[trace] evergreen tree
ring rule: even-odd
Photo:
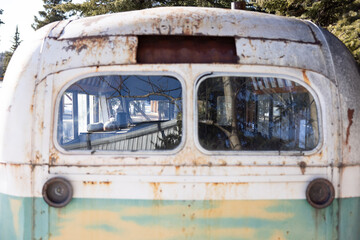
[[[86,2],[80,4],[68,3],[60,5],[57,8],[62,11],[70,13],[70,15],[78,15],[82,17],[93,16],[103,14],[119,12],[134,10],[138,10],[148,8],[164,6],[188,6],[211,7],[226,8],[230,8],[232,0],[162,0],[158,1],[150,0],[86,0]]]
[[[150,8],[154,6],[155,1],[147,0],[87,0],[83,3],[74,4],[70,2],[65,4],[58,5],[57,9],[61,11],[68,12],[70,16],[77,15],[83,17],[99,15],[103,14],[119,12],[135,10]]]
[[[43,11],[39,11],[40,19],[36,16],[34,16],[34,21],[36,22],[32,24],[32,28],[35,30],[40,28],[52,22],[59,21],[67,18],[66,14],[67,13],[62,10],[55,7],[59,5],[59,4],[68,3],[72,1],[70,0],[43,0],[44,5],[43,6],[45,10]]]
[[[360,66],[360,0],[280,0],[258,0],[255,4],[266,12],[286,16],[293,16],[310,20],[320,26],[326,28],[341,40],[344,42],[344,43],[353,54]]]
[[[353,54],[356,60],[360,64],[360,11],[355,9],[349,11],[342,16],[339,21],[338,21],[332,25],[328,26],[328,30],[338,37],[347,47]],[[357,9],[360,9],[360,1],[358,1]]]
[[[16,28],[15,35],[14,35],[12,43],[13,43],[10,49],[10,51],[6,51],[5,53],[4,62],[3,70],[3,74],[5,74],[7,67],[15,51],[20,44],[21,44],[22,40],[20,40],[20,34],[18,30],[18,26],[16,26]]]

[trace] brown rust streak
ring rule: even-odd
[[[180,166],[175,166],[175,169],[176,175],[180,175],[181,174],[180,170]]]
[[[83,184],[86,185],[95,185],[99,182],[93,181],[83,181]]]
[[[311,84],[309,80],[309,79],[306,74],[306,70],[302,70],[303,76],[303,78],[306,84],[311,85]]]
[[[59,158],[58,154],[54,152],[52,152],[49,157],[49,163],[52,165],[56,164]]]
[[[94,181],[83,181],[83,184],[86,185],[95,185],[99,184],[100,185],[104,185],[108,186],[113,182],[107,181],[98,181],[100,182]]]
[[[108,186],[113,182],[107,181],[100,181],[99,184],[105,185],[109,185]]]
[[[40,162],[42,158],[42,154],[38,151],[36,151],[35,158],[35,163],[40,163]]]
[[[307,165],[306,162],[302,161],[297,164],[299,165],[302,175],[304,175],[306,170]]]
[[[350,134],[350,127],[352,126],[353,122],[353,116],[355,111],[356,110],[352,109],[349,108],[347,113],[348,117],[348,121],[349,121],[346,133],[346,145],[348,145],[349,138]]]
[[[160,193],[162,193],[162,189],[160,187],[160,183],[156,182],[151,182],[149,183],[153,190],[153,193],[154,199],[161,199]]]

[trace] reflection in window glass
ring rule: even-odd
[[[278,151],[285,150],[292,150],[301,151],[314,149],[319,142],[318,123],[316,104],[311,94],[303,87],[298,84],[285,79],[253,77],[226,77],[207,78],[199,84],[197,96],[198,112],[198,135],[201,146],[207,150],[274,150]]]
[[[182,129],[182,91],[180,82],[175,78],[167,76],[157,76],[111,75],[109,76],[100,76],[83,79],[70,86],[63,94],[59,105],[58,122],[58,142],[65,150],[93,150],[128,151],[151,150],[168,150],[176,148],[181,143]]]

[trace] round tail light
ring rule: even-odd
[[[306,193],[306,197],[309,204],[315,208],[319,209],[324,208],[330,205],[333,201],[335,197],[335,191],[333,186],[331,182],[326,179],[320,178],[319,178],[310,182],[307,188]]]
[[[44,184],[42,193],[45,201],[48,205],[53,207],[60,208],[66,206],[71,200],[73,195],[73,191],[72,186],[69,181],[63,178],[59,177],[55,177],[50,179]]]

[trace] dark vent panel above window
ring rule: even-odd
[[[235,40],[233,37],[217,37],[195,36],[138,36],[137,62],[146,64],[155,63],[238,63],[236,51]]]

